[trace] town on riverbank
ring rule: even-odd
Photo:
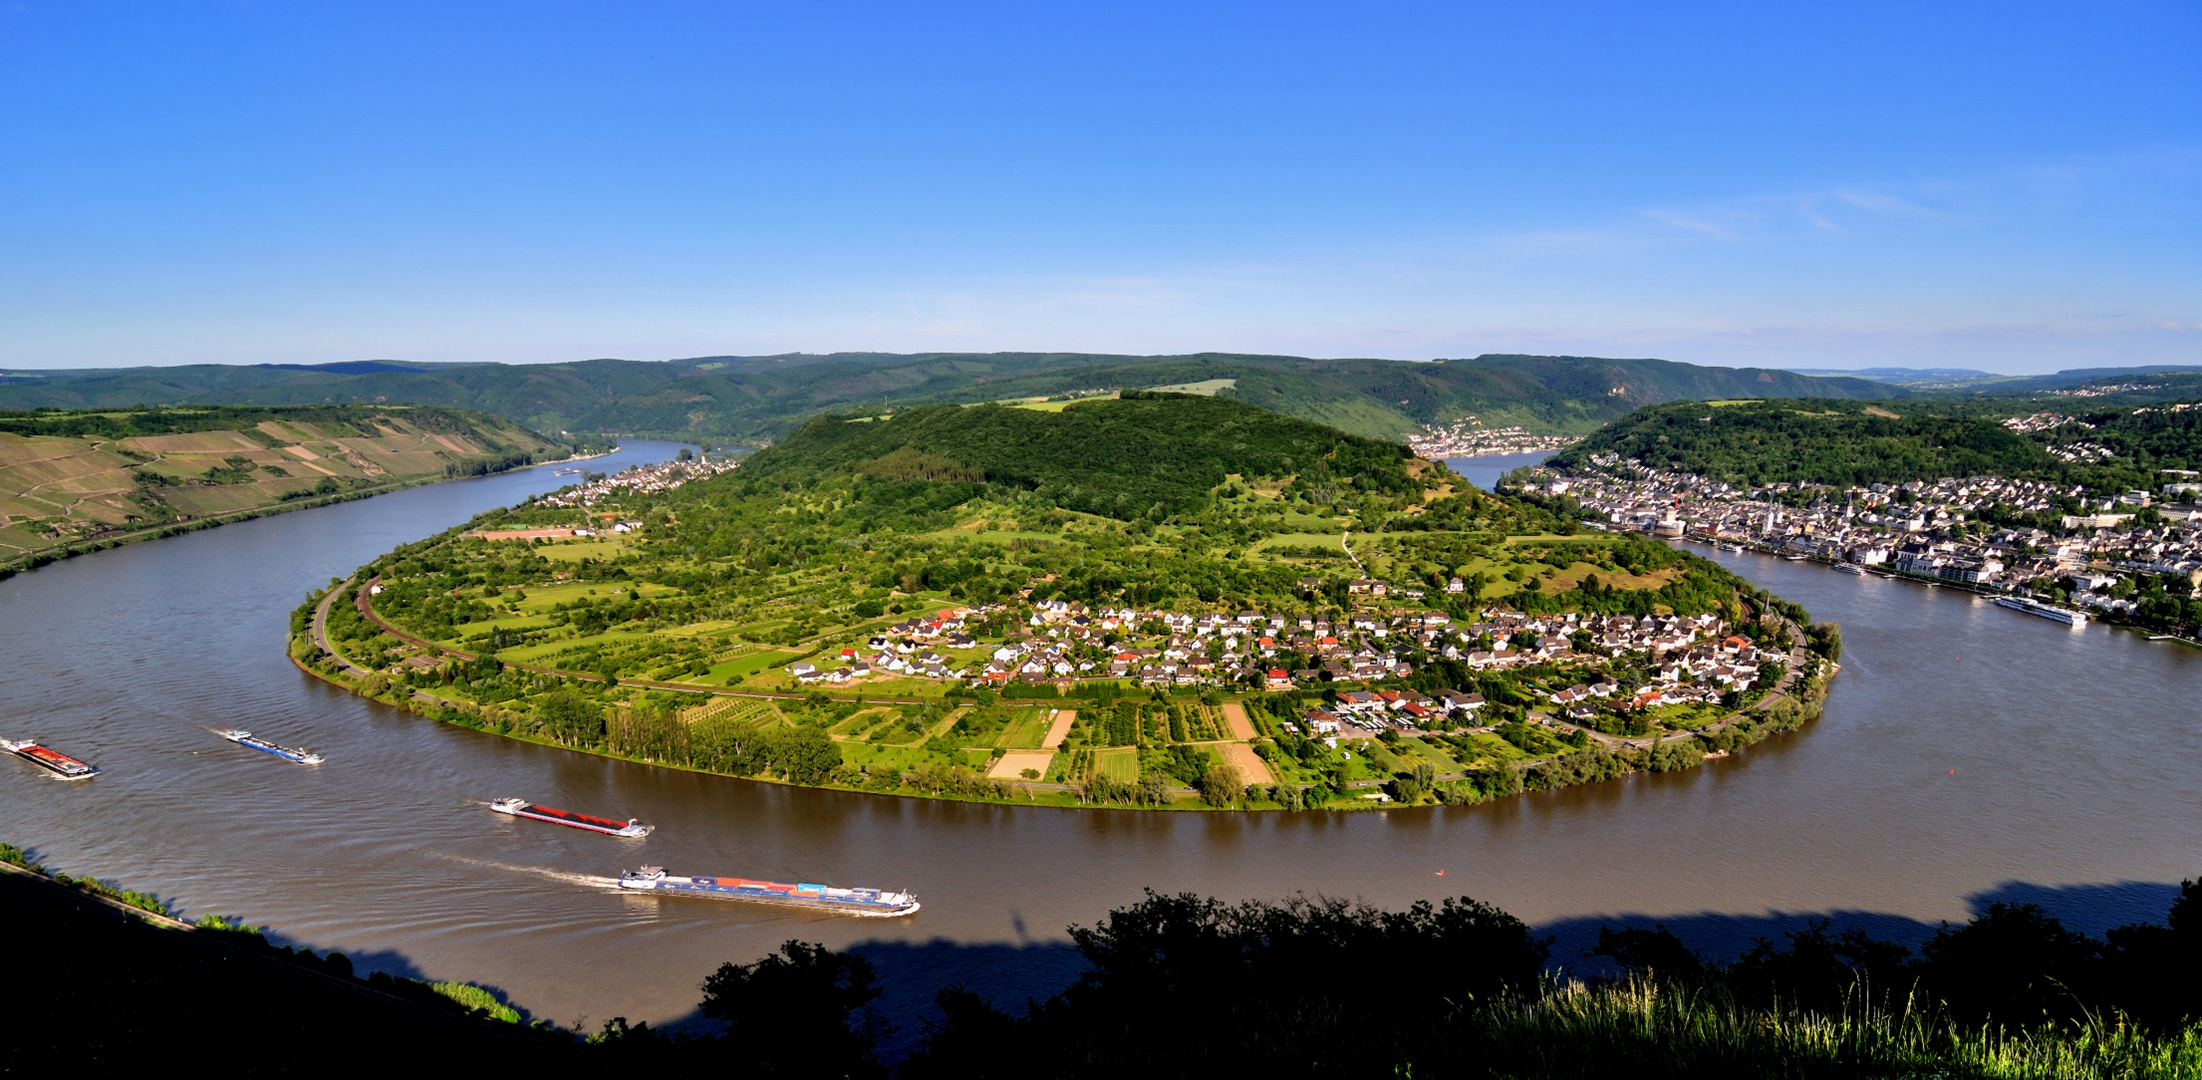
[[[1510,475],[1508,486],[1539,498],[1568,500],[1608,527],[1664,536],[1743,545],[1838,565],[2021,597],[2164,634],[2191,638],[2202,622],[2202,508],[2193,501],[2202,490],[2192,473],[2168,469],[2159,488],[2102,495],[2036,480],[1981,476],[1846,487],[1783,483],[1748,488],[1600,454],[1578,469],[1535,467]]]

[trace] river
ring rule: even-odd
[[[904,1019],[941,984],[965,980],[1009,1004],[1069,979],[1064,930],[1153,889],[1245,898],[1321,892],[1389,905],[1466,893],[1557,932],[1563,961],[1603,919],[1657,918],[1698,943],[1724,949],[1817,912],[1911,939],[1992,899],[2038,899],[2087,928],[2163,916],[2171,882],[2202,872],[2201,654],[2096,625],[2077,631],[1952,593],[1748,554],[1717,559],[1845,629],[1847,652],[1822,721],[1705,768],[1457,809],[1249,815],[1078,811],[944,803],[796,789],[603,760],[447,726],[348,696],[300,673],[284,657],[287,617],[307,591],[391,548],[562,482],[543,467],[273,517],[66,560],[0,583],[0,735],[40,737],[105,769],[90,783],[51,782],[24,762],[0,762],[0,834],[61,870],[157,891],[189,917],[216,911],[272,927],[279,940],[347,952],[362,968],[486,984],[535,1016],[593,1027],[614,1014],[662,1022],[690,1015],[701,979],[723,960],[750,960],[791,937],[862,948],[888,976],[888,1009]],[[601,879],[646,862],[685,871],[913,889],[926,908],[904,922],[840,920],[736,905],[615,895]],[[482,803],[505,794],[657,824],[646,841],[623,841],[493,815]],[[234,725],[325,753],[327,765],[302,768],[221,742],[209,729]],[[634,443],[595,469],[666,456],[673,444]]]

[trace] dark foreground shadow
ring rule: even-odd
[[[1027,1002],[1049,998],[1075,982],[1087,965],[1069,941],[965,944],[937,939],[922,943],[867,941],[845,950],[872,963],[882,993],[873,1008],[896,1029],[880,1046],[880,1058],[891,1063],[902,1059],[926,1037],[927,1025],[943,1018],[933,999],[942,988],[961,987],[1014,1015],[1022,1015]],[[1702,913],[1659,915],[1625,913],[1560,920],[1535,927],[1537,935],[1553,937],[1550,967],[1587,978],[1617,973],[1609,960],[1588,955],[1601,927],[1666,928],[1708,961],[1730,962],[1760,939],[1782,942],[1786,934],[1826,921],[1833,932],[1857,929],[1874,938],[1916,948],[1943,925],[1906,916],[1871,911],[1829,910],[1772,913],[1760,916]],[[2139,882],[2062,886],[2010,882],[1966,898],[1969,915],[1979,916],[1993,903],[2036,904],[2071,928],[2098,938],[2111,927],[2139,923],[2162,924],[2180,889],[2176,883]],[[694,1013],[658,1027],[699,1035],[716,1033],[718,1025]],[[757,957],[726,957],[746,964]]]
[[[1538,932],[1554,937],[1553,965],[1584,976],[1611,975],[1615,969],[1603,959],[1587,956],[1601,927],[1649,929],[1661,925],[1699,955],[1713,961],[1731,962],[1761,938],[1780,942],[1786,934],[1825,920],[1834,933],[1857,929],[1874,938],[1916,948],[1943,924],[1889,913],[1850,910],[1776,912],[1758,917],[1704,912],[1653,916],[1634,912],[1582,917],[1540,925]],[[2136,882],[2059,886],[2009,882],[1966,898],[1969,915],[1978,917],[1993,903],[2036,904],[2070,928],[2098,938],[2111,927],[2140,923],[2162,924],[2180,888],[2176,883]]]

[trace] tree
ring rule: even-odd
[[[746,965],[726,963],[704,981],[700,1012],[729,1026],[719,1044],[729,1056],[739,1060],[746,1074],[773,1077],[883,1077],[887,1074],[875,1056],[879,1041],[893,1030],[869,1006],[881,995],[871,963],[862,957],[831,951],[822,945],[788,940],[777,953]]]
[[[538,718],[554,737],[567,742],[579,744],[592,744],[601,740],[606,730],[602,711],[596,702],[573,687],[561,687],[545,697],[537,706]]]
[[[2031,1026],[2048,1019],[2076,1019],[2082,1014],[2082,1003],[2093,995],[2092,973],[2099,945],[2043,911],[2037,904],[1992,903],[1983,915],[1960,927],[1943,926],[1922,948],[1921,971],[1929,991],[1944,1002],[1959,1019],[1969,1021],[1991,1020],[2016,1027]]]
[[[1236,767],[1225,763],[1210,767],[1200,779],[1199,784],[1202,800],[1212,806],[1228,806],[1242,796],[1244,785],[1242,775]]]
[[[824,730],[813,727],[798,727],[779,736],[768,751],[772,766],[784,773],[790,781],[801,784],[820,784],[844,763],[841,749]]]

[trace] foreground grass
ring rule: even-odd
[[[2202,1026],[2154,1037],[2115,1022],[2011,1032],[1995,1028],[1962,1028],[1932,1020],[1924,1009],[1881,1010],[1859,1006],[1828,1017],[1791,1010],[1739,1007],[1716,992],[1695,991],[1640,978],[1613,986],[1557,986],[1535,999],[1503,1001],[1473,1016],[1472,1027],[1492,1077],[1508,1080],[1585,1077],[1924,1078],[2165,1080],[2202,1075]]]

